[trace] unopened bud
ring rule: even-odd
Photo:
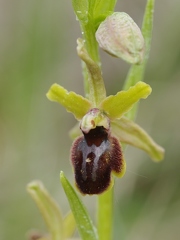
[[[132,64],[138,64],[142,63],[144,56],[144,39],[142,35],[141,31],[137,25],[129,15],[123,12],[116,12],[109,16],[100,24],[98,29],[96,33],[96,39],[102,49],[113,56],[121,58],[128,62]]]

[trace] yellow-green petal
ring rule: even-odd
[[[77,94],[74,92],[68,92],[66,89],[59,85],[55,83],[56,84],[53,84],[46,95],[49,100],[54,101],[59,103],[66,108],[67,111],[72,113],[75,117],[78,121],[79,120],[91,109],[91,102],[82,96]]]
[[[113,121],[111,125],[113,133],[116,135],[121,142],[132,145],[133,146],[141,149],[147,152],[153,160],[157,162],[163,159],[164,155],[164,149],[155,142],[141,127],[132,121],[124,117],[121,118],[121,119]]]
[[[127,112],[132,108],[132,106],[142,98],[147,98],[149,94],[150,94],[152,90],[150,86],[147,84],[143,82],[138,82],[135,86],[131,87],[126,91],[121,91],[119,92],[115,95],[111,95],[104,99],[100,105],[100,108],[105,111],[105,112],[111,120],[120,118]]]

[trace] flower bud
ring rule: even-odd
[[[123,12],[116,12],[106,18],[99,26],[96,32],[96,39],[99,44],[100,47],[108,53],[113,56],[121,58],[128,62],[132,64],[138,64],[142,63],[144,56],[144,39],[142,35],[141,31],[137,25],[129,15]]]

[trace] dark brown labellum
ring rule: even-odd
[[[71,156],[71,160],[74,168],[76,184],[81,193],[86,194],[99,194],[106,190],[110,186],[111,180],[111,171],[117,173],[121,173],[122,161],[122,152],[118,140],[114,137],[112,137],[108,131],[103,127],[97,127],[92,129],[87,133],[75,140],[72,147]]]

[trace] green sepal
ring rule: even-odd
[[[124,143],[129,144],[133,146],[141,149],[148,153],[149,155],[152,159],[153,160],[157,162],[163,159],[164,155],[164,149],[160,146],[138,125],[125,117],[122,117],[121,119],[113,121],[111,124],[112,129],[114,134],[118,137],[119,141],[123,142]]]
[[[74,216],[72,212],[70,211],[65,217],[63,223],[63,235],[65,240],[70,238],[72,237],[74,233],[76,228],[76,224]]]
[[[138,82],[136,85],[130,88],[126,91],[121,91],[116,94],[117,95],[112,95],[108,96],[105,100],[104,99],[100,105],[100,108],[103,109],[108,116],[111,120],[119,118],[121,118],[123,114],[124,114],[130,110],[134,104],[140,100],[142,98],[147,98],[149,94],[150,94],[152,90],[150,86],[147,84],[143,82]]]
[[[52,199],[50,195],[41,182],[37,181],[32,181],[34,182],[29,183],[27,187],[27,190],[28,192],[36,203],[45,221],[49,231],[53,240],[62,240],[63,238],[63,220],[60,209],[59,208],[56,202]]]
[[[74,215],[79,233],[82,239],[83,240],[98,240],[97,231],[95,227],[94,227],[90,218],[85,207],[77,195],[75,191],[65,176],[63,172],[61,172],[60,175],[60,179],[64,190],[67,197],[72,211]]]
[[[75,117],[78,121],[79,120],[91,109],[91,104],[89,100],[85,98],[80,95],[79,95],[74,92],[68,92],[66,89],[59,85],[55,83],[56,84],[53,84],[46,95],[49,100],[54,101],[59,103],[66,108],[67,111],[72,113]]]
[[[72,0],[72,3],[74,11],[77,17],[82,24],[86,24],[88,21],[88,17],[89,5],[88,0]]]

